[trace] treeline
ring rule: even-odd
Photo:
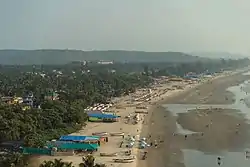
[[[182,76],[189,72],[202,73],[206,71],[213,72],[217,72],[223,69],[230,69],[247,66],[249,62],[248,58],[243,60],[232,60],[228,61],[224,60],[181,64],[159,63],[141,63],[123,64],[103,65],[75,63],[57,66],[0,66],[0,96],[24,96],[32,91],[33,96],[34,106],[27,110],[23,110],[23,104],[10,105],[3,102],[0,103],[0,142],[11,140],[24,141],[25,145],[35,147],[42,147],[45,141],[57,138],[61,135],[72,133],[84,126],[87,117],[84,111],[86,107],[95,103],[109,103],[112,97],[116,97],[134,92],[136,88],[142,87],[146,87],[152,82],[154,77],[165,75],[175,75]],[[59,95],[59,100],[45,100],[45,96],[52,92],[57,92]],[[6,158],[7,162],[3,160],[5,167],[10,160]]]
[[[111,97],[119,96],[123,94],[127,94],[134,91],[136,87],[143,87],[148,85],[152,81],[149,77],[139,74],[126,74],[122,75],[109,73],[94,74],[90,73],[78,76],[71,76],[65,75],[57,76],[53,73],[47,75],[43,77],[39,75],[30,73],[14,77],[7,76],[1,77],[0,90],[3,96],[22,96],[26,94],[26,92],[33,92],[34,96],[34,103],[40,105],[40,108],[32,108],[28,110],[22,110],[23,104],[18,105],[0,104],[0,114],[1,118],[0,127],[2,128],[0,131],[0,140],[25,140],[27,145],[32,146],[41,146],[40,139],[51,139],[56,138],[63,134],[71,133],[83,125],[86,120],[86,116],[84,110],[87,106],[96,103],[107,103]],[[44,100],[45,95],[52,91],[58,91],[59,97],[60,100]]]
[[[81,70],[77,70],[73,74],[70,68],[70,71],[60,73],[57,71],[23,72],[21,66],[17,71],[15,67],[8,70],[5,69],[0,72],[0,88],[1,96],[24,96],[30,92],[33,92],[34,107],[39,105],[41,108],[33,107],[27,110],[23,110],[24,105],[22,104],[10,105],[3,102],[0,103],[0,116],[1,120],[0,125],[0,141],[24,141],[25,146],[38,147],[43,147],[46,140],[55,139],[64,134],[72,133],[83,127],[87,118],[86,114],[84,110],[86,107],[95,103],[108,103],[112,97],[120,96],[135,91],[135,88],[147,86],[152,80],[151,78],[145,75],[138,73],[128,74],[130,73],[119,74],[106,71],[81,73]],[[55,91],[59,94],[59,100],[44,100],[47,93]],[[5,161],[0,162],[0,166],[6,166],[6,162],[9,166],[12,161],[8,159],[13,159],[13,155],[11,153]]]
[[[210,72],[219,71],[222,69],[229,69],[246,66],[249,62],[248,58],[241,60],[225,60],[205,62],[200,62],[184,64],[152,63],[153,64],[128,64],[129,68],[127,71],[127,64],[117,64],[120,66],[112,65],[96,65],[84,66],[81,64],[74,64],[62,66],[47,66],[38,67],[36,66],[3,66],[0,70],[0,92],[1,96],[23,96],[31,91],[33,95],[33,101],[35,106],[40,106],[40,108],[34,107],[27,111],[22,110],[23,104],[11,105],[0,102],[0,114],[1,120],[0,141],[11,140],[25,140],[27,145],[39,145],[34,138],[41,138],[48,139],[55,138],[62,134],[71,133],[83,125],[86,119],[84,108],[95,103],[108,103],[112,97],[116,97],[133,92],[139,87],[145,87],[152,82],[152,77],[171,75],[183,76],[188,72],[192,72],[201,73],[206,71]],[[46,95],[52,92],[58,92],[60,100],[53,101],[49,100],[44,100]],[[140,69],[133,73],[129,70],[133,67]]]

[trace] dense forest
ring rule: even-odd
[[[84,64],[80,62],[75,62],[63,65],[27,65],[23,66],[11,65],[4,65],[0,66],[0,93],[2,100],[0,103],[0,142],[9,141],[23,141],[25,146],[39,147],[43,147],[45,141],[57,138],[61,135],[71,133],[84,126],[87,117],[84,111],[86,107],[95,103],[109,103],[112,97],[117,97],[134,92],[136,88],[143,87],[147,87],[156,78],[160,76],[183,76],[188,72],[194,72],[198,74],[209,72],[211,73],[223,70],[230,70],[247,66],[249,63],[249,59],[235,60],[223,60],[217,60],[202,62],[201,61],[190,63],[121,63],[106,65],[91,63]],[[11,163],[17,164],[20,159],[20,154],[14,152],[18,150],[9,150],[9,154],[0,158],[0,166],[10,166]],[[29,98],[29,103],[10,104],[5,101],[9,97],[16,97]],[[32,107],[24,109],[28,105]],[[46,99],[50,95],[51,97]]]

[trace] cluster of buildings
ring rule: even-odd
[[[30,92],[28,93],[22,97],[12,96],[7,96],[1,97],[1,101],[8,104],[13,105],[21,104],[23,105],[22,109],[25,110],[32,108],[40,108],[40,105],[37,103],[35,98],[32,92]],[[59,99],[59,95],[58,93],[54,91],[51,91],[46,94],[45,93],[44,99],[47,100],[57,100]]]
[[[91,111],[87,113],[88,117],[88,121],[93,122],[117,122],[119,121],[119,117],[121,117],[116,115],[116,114],[109,113],[111,114],[104,113],[100,111]]]
[[[86,108],[85,110],[88,116],[88,121],[93,122],[117,122],[119,119],[119,115],[118,117],[115,113],[111,112],[108,112],[108,109],[114,105],[110,103],[111,104],[96,104],[92,106]]]
[[[52,155],[63,154],[63,153],[69,156],[72,155],[83,152],[93,152],[98,151],[99,147],[104,144],[108,142],[108,137],[104,136],[83,136],[65,135],[67,136],[62,136],[57,140],[48,141],[43,148],[25,147],[24,148],[20,142],[18,146],[19,147],[19,151],[23,153],[23,154],[38,155]],[[5,145],[9,144],[9,145],[13,146],[13,143],[5,143]]]
[[[101,145],[107,143],[109,139],[108,136],[110,134],[106,133],[102,132],[103,133],[93,133],[92,136],[84,136],[66,135],[62,136],[57,140],[55,140],[47,141],[43,148],[28,147],[24,147],[24,143],[20,141],[11,141],[0,143],[0,147],[1,149],[5,148],[6,149],[20,152],[24,154],[37,155],[53,155],[55,156],[60,155],[71,156],[79,153],[86,152],[94,152],[98,150]],[[89,121],[94,122],[114,122],[119,121],[119,116],[113,113],[105,113],[100,110],[100,111],[94,110],[96,111],[89,111],[87,112],[88,118]],[[21,100],[19,101],[29,103],[30,98],[34,97],[30,95],[25,98],[16,98]]]

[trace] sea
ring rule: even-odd
[[[250,146],[245,146],[248,147],[238,152],[229,152],[225,151],[217,154],[206,153],[195,150],[184,149],[182,150],[184,157],[183,163],[185,164],[185,167],[215,167],[219,166],[226,167],[250,167]],[[233,93],[235,97],[235,103],[228,105],[216,105],[208,104],[210,105],[188,104],[168,104],[163,107],[167,107],[168,111],[172,112],[173,115],[178,116],[179,113],[183,113],[188,112],[188,110],[196,109],[197,108],[201,109],[212,108],[222,108],[235,109],[241,112],[250,124],[250,80],[244,82],[236,86],[230,87],[227,90]],[[184,128],[176,122],[177,129],[176,133],[184,135],[192,134],[197,133]],[[250,79],[250,71],[243,74],[244,75],[249,75],[249,79]],[[248,150],[249,152],[249,158],[245,155]],[[222,160],[217,160],[219,156]]]

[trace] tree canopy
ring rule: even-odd
[[[78,62],[62,65],[33,65],[19,66],[13,65],[8,66],[4,65],[0,66],[0,95],[2,99],[0,102],[0,142],[7,141],[23,141],[26,146],[37,147],[43,147],[45,141],[57,138],[62,135],[68,134],[76,131],[84,126],[87,119],[85,108],[96,103],[109,103],[112,97],[118,97],[133,92],[138,88],[143,88],[151,84],[154,78],[160,76],[167,76],[172,75],[183,76],[188,72],[194,72],[198,74],[206,72],[218,72],[223,69],[233,69],[246,66],[250,63],[248,59],[234,60],[223,60],[225,59],[202,62],[184,63],[118,63],[107,65],[101,65],[94,63],[83,64]],[[17,104],[12,104],[6,103],[5,99],[11,97],[21,97],[32,100],[32,104],[23,103]],[[7,158],[5,158],[10,164],[17,161],[11,161]],[[26,109],[23,108],[28,105],[30,107]]]

